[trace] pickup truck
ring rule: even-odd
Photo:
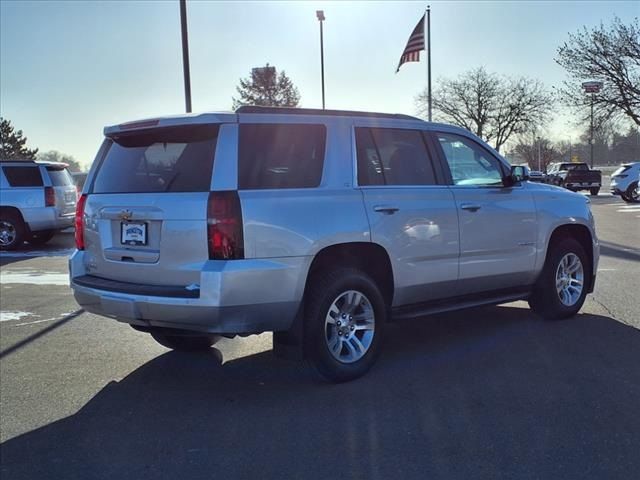
[[[550,167],[545,178],[545,183],[563,187],[575,192],[581,190],[589,190],[590,194],[594,196],[598,194],[601,187],[601,171],[597,170],[590,170],[586,163],[553,163]]]

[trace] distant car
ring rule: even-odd
[[[566,162],[568,163],[556,163],[551,165],[545,178],[545,183],[560,186],[575,192],[582,190],[589,190],[590,194],[594,196],[598,194],[601,187],[601,171],[597,170],[590,170],[586,163]]]
[[[529,180],[535,182],[543,182],[544,178],[544,176],[543,172],[537,171],[530,171],[529,174]]]
[[[65,163],[26,161],[0,161],[0,188],[2,192],[0,196],[0,250],[11,250],[21,246],[25,240],[34,245],[41,245],[50,240],[57,231],[73,226],[77,196],[76,189]]]
[[[612,175],[610,187],[612,194],[621,196],[624,201],[630,203],[640,203],[639,187],[640,171],[640,162],[635,162],[621,165]]]

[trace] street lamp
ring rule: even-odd
[[[183,66],[185,97],[185,108],[187,113],[191,113],[192,109],[191,102],[190,71],[189,63],[188,40],[187,23],[186,0],[180,0],[180,10],[181,30],[182,44]]]
[[[320,25],[320,38],[321,60],[321,73],[322,95],[322,108],[325,109],[325,97],[324,74],[324,65],[323,42],[323,22],[325,18],[323,10],[316,11],[316,15]]]
[[[603,83],[598,81],[589,81],[587,82],[583,82],[582,86],[585,92],[591,94],[591,104],[590,127],[590,159],[591,169],[593,169],[593,133],[594,127],[593,122],[594,118],[594,104],[595,94],[600,92],[601,88],[603,87]]]

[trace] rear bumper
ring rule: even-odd
[[[267,331],[284,331],[290,328],[298,309],[304,285],[299,285],[307,260],[303,257],[268,260],[209,261],[202,272],[199,292],[188,291],[183,287],[148,286],[102,279],[87,275],[83,263],[83,252],[76,251],[70,259],[71,285],[76,301],[87,311],[131,324],[152,327],[176,328],[203,332],[228,334],[255,333]]]

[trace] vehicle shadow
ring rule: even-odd
[[[583,314],[564,322],[542,322],[522,308],[505,306],[478,308],[389,326],[385,353],[367,376],[351,383],[336,385],[314,383],[300,363],[281,360],[266,352],[223,363],[219,349],[203,354],[166,353],[148,362],[118,382],[110,382],[76,414],[0,444],[2,478],[95,479],[194,478],[354,478],[371,479],[404,478],[631,478],[640,468],[640,362],[640,332],[604,316]]]
[[[0,266],[3,266],[22,261],[38,257],[49,257],[53,256],[58,257],[71,255],[75,247],[74,232],[65,231],[58,233],[48,242],[44,245],[31,245],[26,242],[14,250],[6,251],[0,251]]]

